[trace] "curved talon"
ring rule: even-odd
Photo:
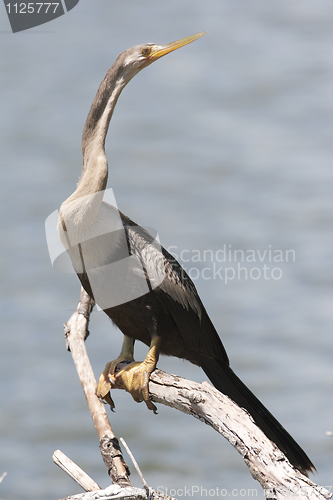
[[[96,394],[100,401],[104,404],[109,404],[111,411],[114,412],[115,410],[115,405],[112,398],[111,399],[111,395],[110,391],[103,397],[99,396],[96,390]]]

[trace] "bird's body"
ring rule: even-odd
[[[199,37],[195,36],[164,46],[149,44],[133,47],[119,56],[101,84],[87,118],[82,139],[83,167],[82,176],[75,192],[61,207],[58,229],[61,239],[71,258],[74,267],[84,288],[123,333],[125,337],[121,358],[133,361],[133,343],[138,340],[151,347],[144,363],[134,363],[124,370],[124,378],[129,377],[133,397],[137,400],[144,399],[150,409],[156,408],[149,402],[148,389],[148,376],[156,365],[159,353],[179,357],[201,366],[216,388],[247,410],[264,433],[284,451],[291,463],[304,473],[314,467],[305,453],[288,433],[231,370],[227,354],[191,280],[179,264],[156,240],[151,234],[124,215],[116,208],[102,200],[107,181],[108,167],[104,149],[105,139],[114,107],[123,88],[138,71],[163,55]],[[114,361],[105,371],[99,386],[99,393],[104,397],[111,386],[110,380],[117,378]],[[106,387],[104,393],[101,388],[105,381]]]
[[[214,352],[228,364],[228,358],[218,335],[201,301],[193,283],[181,266],[167,250],[162,247],[152,245],[155,240],[151,234],[113,207],[108,205],[110,215],[114,210],[119,214],[123,227],[123,231],[116,231],[117,245],[109,243],[114,237],[114,232],[109,237],[103,236],[88,240],[90,246],[94,249],[98,248],[102,256],[109,255],[108,261],[101,262],[94,270],[102,274],[106,271],[104,266],[115,264],[120,261],[125,262],[126,257],[138,255],[137,269],[130,268],[132,282],[126,285],[132,290],[136,285],[137,277],[141,271],[148,284],[148,292],[139,296],[132,300],[112,307],[103,306],[103,310],[123,333],[134,340],[138,340],[149,346],[151,342],[151,336],[152,320],[156,318],[156,333],[161,339],[160,353],[185,359],[200,366],[200,358],[206,354],[210,357],[210,353]],[[96,284],[92,289],[87,272],[78,272],[79,279],[89,295],[93,297],[102,295],[103,290],[96,288]],[[148,268],[158,260],[163,268],[164,279],[156,287],[156,280]],[[110,289],[108,296],[108,301],[117,302],[119,282],[114,284],[114,297]],[[88,260],[91,252],[84,250]],[[98,278],[93,282],[100,283]]]

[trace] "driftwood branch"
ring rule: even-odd
[[[258,428],[249,414],[225,395],[219,392],[207,382],[199,384],[155,369],[150,378],[149,392],[154,402],[170,406],[190,415],[209,425],[229,441],[239,453],[248,467],[254,479],[258,480],[264,490],[266,498],[272,500],[282,500],[291,496],[299,496],[304,499],[328,499],[333,496],[329,491],[310,480],[291,465],[287,458],[277,446]]]
[[[132,487],[121,487],[117,485],[111,485],[103,490],[99,490],[94,492],[84,493],[68,497],[61,499],[62,500],[177,500],[173,498],[168,496],[167,496],[160,492],[151,489],[151,494],[148,498],[144,489]]]
[[[54,453],[53,458],[54,462],[75,480],[87,493],[67,497],[61,500],[73,500],[80,499],[85,500],[94,499],[113,500],[120,499],[125,500],[140,499],[151,500],[173,500],[172,498],[150,488],[144,483],[145,489],[133,488],[129,479],[130,471],[123,458],[118,440],[115,436],[105,410],[105,405],[96,397],[96,380],[90,363],[85,344],[85,340],[89,334],[88,329],[90,314],[95,304],[82,287],[77,310],[64,326],[67,350],[71,352],[86,399],[100,442],[100,450],[109,475],[113,484],[104,490],[100,489],[99,485],[92,480],[87,474],[59,450]]]
[[[249,414],[206,382],[200,384],[156,370],[150,375],[149,392],[153,401],[169,406],[191,415],[212,427],[230,442],[240,454],[248,467],[254,479],[258,480],[264,490],[267,500],[282,500],[291,495],[305,499],[330,499],[332,494],[303,475],[291,465],[286,457],[265,435],[255,424]],[[118,443],[115,452],[105,453],[110,443],[117,442],[110,425],[104,407],[95,395],[96,383],[86,351],[84,341],[88,333],[88,322],[93,303],[83,289],[77,311],[65,326],[68,347],[71,351],[100,441],[102,455],[114,484],[103,490],[99,490],[69,497],[62,500],[119,499],[137,499],[172,500],[158,491],[133,488],[128,479],[128,469],[122,457]]]
[[[146,489],[142,489],[130,486],[111,485],[104,490],[78,466],[63,453],[59,449],[53,453],[53,461],[65,472],[84,489],[88,493],[83,493],[71,496],[61,499],[62,500],[90,500],[94,499],[113,500],[166,500],[176,500],[160,492],[152,489],[148,487],[144,480],[142,481]],[[125,442],[120,438],[125,446],[127,446]],[[136,459],[131,456],[132,461]]]
[[[65,472],[75,481],[86,491],[90,492],[92,491],[101,490],[100,486],[92,479],[79,467],[63,453],[59,450],[56,450],[53,455],[53,462],[57,465]]]
[[[129,470],[123,458],[118,441],[114,434],[106,413],[104,404],[96,397],[96,380],[90,363],[85,344],[85,340],[89,334],[88,329],[89,319],[94,303],[82,288],[79,304],[76,311],[65,325],[65,333],[67,345],[67,349],[71,352],[81,383],[87,402],[98,436],[100,443],[100,450],[109,475],[113,483],[123,486],[131,486],[129,478]]]

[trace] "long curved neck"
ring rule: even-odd
[[[117,60],[106,75],[99,88],[92,104],[84,127],[81,144],[83,159],[83,165],[82,174],[77,189],[71,196],[80,197],[105,190],[107,182],[108,170],[108,166],[105,151],[105,141],[112,115],[120,94],[123,89],[128,82],[121,73],[121,69]]]
[[[82,138],[82,146],[83,164],[82,173],[76,191],[61,205],[58,228],[59,232],[66,231],[72,245],[85,240],[93,229],[95,222],[100,215],[100,208],[107,183],[108,167],[105,151],[105,141],[113,111],[122,90],[134,74],[129,76],[124,70],[120,55],[104,78],[98,90],[89,112],[84,128]],[[62,241],[65,242],[65,236],[61,235]]]

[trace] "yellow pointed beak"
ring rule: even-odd
[[[204,32],[188,37],[175,41],[163,46],[157,46],[155,49],[154,47],[151,54],[148,59],[152,62],[169,53],[190,43],[191,43],[206,34],[208,32]]]

